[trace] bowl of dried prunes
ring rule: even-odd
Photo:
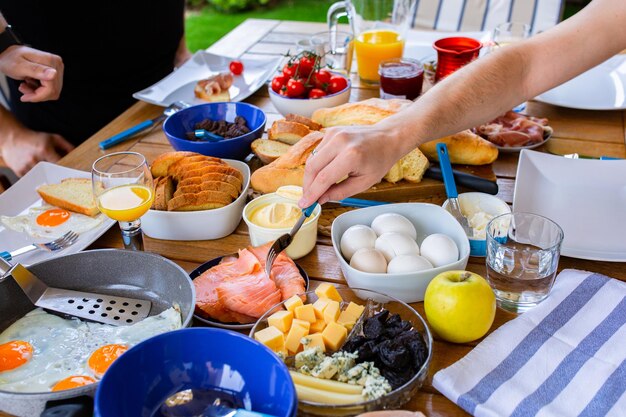
[[[315,291],[307,292],[272,308],[257,321],[250,335],[270,347],[288,366],[298,394],[299,404],[298,416],[352,416],[368,411],[400,408],[414,396],[426,378],[432,355],[432,336],[425,321],[415,309],[396,298],[369,290],[338,287],[329,289],[329,284],[323,284]]]
[[[250,146],[252,142],[262,136],[267,119],[265,113],[259,108],[251,104],[240,102],[218,102],[197,105],[180,110],[167,118],[163,125],[163,130],[174,149],[178,151],[189,151],[220,158],[243,160],[250,154]]]

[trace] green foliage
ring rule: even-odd
[[[230,13],[234,13],[266,6],[270,4],[271,0],[187,0],[188,5],[193,8],[199,8],[207,4],[213,6],[214,9],[221,12]]]

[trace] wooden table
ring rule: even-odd
[[[540,150],[561,154],[577,152],[584,155],[626,157],[624,111],[584,111],[560,108],[536,102],[529,102],[528,113],[549,118],[554,130],[554,137]],[[293,48],[295,41],[305,35],[325,30],[325,24],[249,19],[212,46],[207,51],[232,57],[279,55]],[[60,165],[89,171],[94,160],[106,153],[128,150],[144,153],[150,163],[157,155],[172,149],[159,127],[133,140],[119,145],[105,152],[98,149],[98,142],[147,119],[155,117],[164,110],[160,107],[140,102],[133,106],[60,161]],[[234,234],[220,240],[195,242],[165,241],[145,238],[146,250],[158,253],[176,262],[189,272],[205,261],[249,245],[246,226],[242,224]],[[422,411],[429,416],[459,416],[467,414],[432,387],[432,377],[437,371],[454,363],[468,353],[476,343],[454,344],[435,339],[434,353],[427,380],[423,387],[405,408]],[[345,282],[329,239],[321,236],[315,250],[299,262],[313,279],[341,283]],[[500,190],[499,197],[511,204],[513,194],[518,154],[502,154],[494,165]],[[626,281],[626,264],[588,261],[562,257],[558,269],[575,268],[597,272]],[[265,110],[268,116],[267,128],[280,116],[271,103],[266,88],[262,88],[247,101]],[[113,227],[89,248],[122,248],[118,227]],[[353,75],[352,102],[378,96],[378,90],[360,84]],[[484,258],[470,258],[468,269],[485,276]],[[515,316],[498,309],[492,331]],[[414,307],[423,315],[423,303],[415,303]],[[441,193],[444,188],[439,184]]]

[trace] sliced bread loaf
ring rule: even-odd
[[[182,194],[171,199],[168,203],[168,211],[192,211],[213,209],[223,207],[231,203],[233,199],[231,196],[223,192],[217,191],[203,191],[199,193],[187,194]]]

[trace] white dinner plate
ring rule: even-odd
[[[572,159],[524,149],[520,155],[516,178],[513,206],[514,212],[528,212],[542,215],[554,221],[561,226],[564,232],[564,239],[561,251],[562,255],[576,258],[603,261],[626,262],[626,171],[626,160],[610,160]]]
[[[613,110],[626,109],[626,55],[617,55],[569,81],[536,97],[536,100],[559,106],[578,109],[593,110]]]
[[[195,97],[194,88],[198,81],[221,72],[229,71],[229,65],[233,58],[216,55],[201,50],[196,52],[185,64],[152,86],[133,94],[134,98],[153,104],[166,107],[176,101],[182,101],[191,104],[201,104],[207,102]],[[242,101],[251,95],[263,85],[276,70],[283,57],[261,57],[257,58],[244,58],[240,60],[244,66],[243,74],[234,77],[233,85],[229,89],[232,102]]]
[[[14,216],[26,213],[30,207],[40,206],[42,201],[35,189],[42,184],[57,183],[66,178],[91,178],[91,173],[64,167],[46,162],[40,162],[6,191],[0,194],[0,215]],[[98,238],[116,222],[105,217],[103,222],[98,226],[81,234],[74,244],[64,249],[53,252],[38,250],[16,257],[12,262],[19,262],[26,266],[58,256],[75,253],[84,249]],[[0,251],[11,251],[28,245],[32,243],[40,243],[49,241],[52,239],[34,238],[25,233],[10,230],[0,223]]]

